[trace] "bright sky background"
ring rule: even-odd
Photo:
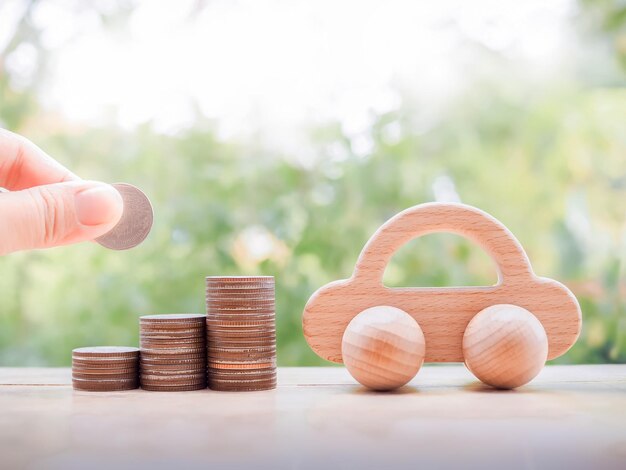
[[[357,0],[333,1],[326,0],[210,1],[199,14],[192,11],[198,0],[154,0],[138,2],[126,29],[104,29],[94,11],[78,0],[43,0],[34,13],[34,23],[44,29],[44,45],[52,52],[53,62],[42,93],[42,101],[47,108],[59,111],[70,120],[98,124],[114,121],[126,129],[151,120],[159,132],[174,133],[194,124],[194,105],[207,118],[215,119],[219,133],[225,138],[255,135],[288,151],[301,146],[303,125],[338,119],[348,135],[358,137],[369,125],[372,114],[393,110],[400,105],[399,89],[433,112],[462,90],[471,77],[481,74],[523,75],[530,80],[556,72],[571,48],[568,26],[575,7],[572,1],[504,0],[414,2]],[[37,52],[25,44],[6,60],[16,87],[27,85],[37,65]],[[0,46],[10,30],[11,18],[24,4],[19,0],[5,0],[0,7]],[[490,66],[489,56],[502,52],[514,66]],[[116,0],[93,1],[101,9],[115,8]]]

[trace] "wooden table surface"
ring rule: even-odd
[[[276,391],[240,393],[206,391],[173,393],[137,391],[110,393],[73,392],[70,369],[22,369],[0,368],[0,468],[175,468],[179,470],[194,468],[379,468],[386,466],[421,468],[492,468],[626,468],[626,365],[549,366],[529,385],[516,391],[495,391],[480,385],[462,366],[425,366],[410,385],[394,393],[371,393],[355,384],[343,368],[280,368],[279,387]]]

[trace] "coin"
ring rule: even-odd
[[[223,306],[225,307],[232,306],[232,308],[257,307],[263,307],[270,308],[275,305],[275,298],[256,298],[234,297],[232,298],[213,298],[205,299],[209,307],[216,307]]]
[[[276,382],[277,378],[276,373],[276,369],[269,369],[266,371],[259,370],[253,371],[236,371],[232,370],[226,371],[212,371],[213,374],[208,382],[213,383],[219,382],[223,384],[229,383],[234,384],[248,382],[248,383],[257,382]]]
[[[101,383],[105,380],[138,380],[138,370],[131,374],[124,373],[114,374],[101,374],[87,373],[87,374],[76,371],[72,371],[72,379],[81,379],[88,380],[94,382]]]
[[[152,391],[176,391],[195,390],[204,389],[208,386],[206,381],[197,381],[193,382],[173,384],[149,383],[142,383],[141,386],[142,389]]]
[[[121,194],[123,201],[123,212],[119,221],[113,229],[95,240],[101,245],[107,248],[117,250],[124,250],[132,248],[140,244],[148,235],[152,227],[153,221],[153,209],[150,201],[144,193],[135,186],[125,183],[116,183],[112,185]]]
[[[195,318],[157,318],[161,315],[157,315],[150,318],[140,317],[140,324],[143,326],[156,328],[160,327],[171,328],[187,328],[192,329],[198,326],[202,321],[205,315]]]
[[[151,362],[142,363],[140,370],[142,374],[146,371],[154,371],[158,372],[175,371],[179,372],[183,371],[198,370],[202,369],[206,367],[206,359],[201,362],[191,362],[173,363]]]
[[[152,391],[159,392],[157,391],[166,392],[180,392],[191,391],[202,390],[206,388],[206,383],[199,383],[197,384],[174,386],[143,385],[142,385],[141,389],[148,391]]]
[[[268,347],[260,347],[256,349],[252,349],[246,346],[246,349],[238,348],[208,347],[207,352],[208,357],[222,358],[231,357],[240,357],[248,359],[258,357],[274,357],[276,354],[276,345]]]
[[[207,324],[203,324],[190,328],[177,328],[168,327],[170,328],[160,327],[154,328],[150,326],[141,326],[140,336],[150,337],[155,336],[167,336],[174,337],[178,336],[185,337],[193,337],[204,332]]]
[[[77,392],[97,392],[101,393],[118,392],[124,392],[137,389],[140,385],[136,384],[121,385],[114,387],[95,387],[72,384],[72,385]]]
[[[230,337],[226,338],[222,337],[210,336],[207,343],[207,347],[227,347],[227,345],[234,347],[248,347],[252,348],[259,347],[268,347],[276,345],[276,338],[272,337],[256,339],[240,338]]]
[[[210,281],[207,281],[205,285],[207,294],[211,294],[213,292],[219,292],[223,293],[232,292],[240,292],[244,293],[259,292],[271,292],[275,291],[275,287],[274,282],[260,282],[238,283],[218,283]]]
[[[178,332],[178,333],[186,331],[194,332],[198,329],[202,329],[204,319],[200,322],[194,322],[186,321],[188,322],[176,321],[161,321],[147,322],[143,321],[140,323],[141,327],[141,331],[153,332],[154,331],[167,331]]]
[[[276,311],[274,307],[269,308],[265,307],[251,308],[238,307],[234,308],[230,307],[207,307],[207,320],[225,319],[226,320],[252,320],[256,319],[263,320],[271,320],[275,318],[275,313]]]
[[[192,338],[197,336],[204,328],[198,327],[200,328],[177,330],[165,330],[167,329],[152,330],[145,328],[141,328],[140,337],[142,338],[169,339],[188,338]]]
[[[234,384],[230,383],[222,383],[218,381],[213,381],[209,383],[209,389],[216,391],[244,392],[272,390],[276,388],[276,380],[263,383],[246,383],[246,382]]]
[[[256,372],[252,374],[244,373],[240,371],[230,372],[226,374],[222,374],[218,371],[212,371],[212,375],[211,384],[219,381],[223,383],[227,381],[239,382],[268,381],[276,381],[275,371],[271,371],[265,372]]]
[[[158,352],[155,353],[151,351],[142,351],[140,362],[142,363],[146,361],[172,361],[176,362],[189,361],[196,361],[201,360],[205,357],[205,352],[204,348],[202,349],[190,354],[186,353],[178,354],[161,354]]]
[[[256,283],[252,284],[249,283],[245,284],[217,284],[208,282],[205,286],[206,288],[205,293],[208,298],[215,295],[235,295],[239,294],[246,295],[270,295],[275,293],[275,287],[274,283],[270,283],[260,284]]]
[[[143,374],[141,378],[142,384],[151,382],[155,383],[168,384],[174,384],[175,382],[194,383],[198,381],[204,381],[206,378],[203,370],[199,373],[191,374],[167,374],[151,373]]]
[[[246,354],[230,353],[220,353],[220,355],[209,352],[207,359],[207,367],[212,367],[216,364],[228,363],[243,364],[276,364],[275,356],[275,352],[267,353]],[[267,369],[267,366],[262,367]]]
[[[268,373],[277,369],[276,362],[273,358],[269,359],[263,358],[255,358],[251,359],[210,359],[206,367],[216,372],[227,373],[236,372],[248,374],[261,373]]]
[[[203,350],[204,353],[190,356],[174,356],[170,355],[166,356],[153,355],[149,356],[144,355],[141,359],[141,366],[143,367],[144,364],[163,364],[168,365],[202,363],[206,360],[206,355]]]
[[[84,360],[76,358],[72,358],[72,367],[79,368],[86,368],[93,367],[99,369],[128,369],[136,367],[137,362],[137,358],[133,358],[132,360],[116,361],[109,361],[101,359],[88,360]]]
[[[167,314],[145,315],[140,317],[140,321],[144,322],[145,321],[149,322],[156,321],[174,322],[179,321],[201,321],[205,316],[204,314],[177,313],[173,314]]]
[[[205,367],[206,361],[203,357],[201,360],[189,361],[184,360],[182,361],[142,361],[141,366],[141,370],[149,369],[160,370],[184,370],[199,369]]]
[[[141,368],[141,374],[154,374],[158,375],[161,374],[165,375],[186,374],[193,374],[200,373],[206,369],[206,360],[205,362],[193,364],[189,363],[185,364],[156,364],[152,363],[148,364],[143,364]]]
[[[95,347],[83,347],[72,350],[72,357],[79,357],[88,358],[97,357],[135,357],[138,353],[139,349],[134,347],[103,346],[102,346]]]
[[[193,317],[191,314],[186,317],[178,316],[183,314],[176,314],[177,316],[173,317],[169,317],[169,315],[152,315],[140,317],[140,324],[149,327],[155,327],[167,325],[167,328],[173,327],[188,328],[192,328],[197,327],[198,323],[202,322],[205,315],[203,314],[197,317]]]
[[[200,345],[201,346],[191,345],[188,347],[155,348],[142,348],[142,355],[146,357],[177,356],[182,356],[199,355],[204,352],[204,344]]]
[[[205,300],[235,299],[252,300],[273,300],[275,296],[274,289],[261,290],[257,289],[249,289],[245,290],[239,289],[233,289],[221,290],[209,288],[206,293]]]
[[[237,353],[242,354],[254,354],[268,353],[276,354],[276,345],[264,346],[255,346],[243,345],[228,347],[219,347],[210,345],[206,347],[209,353],[218,354],[224,353],[225,354],[233,354]]]
[[[205,343],[204,335],[194,338],[189,338],[186,340],[166,340],[148,339],[142,338],[140,343],[143,350],[158,349],[194,348],[200,348],[204,347]]]
[[[221,312],[228,313],[232,311],[236,313],[240,312],[265,310],[269,313],[274,313],[276,310],[276,306],[274,300],[260,299],[252,299],[230,298],[231,299],[210,300],[206,300],[207,314],[208,315],[216,311]]]
[[[259,313],[238,313],[230,312],[226,313],[222,312],[216,312],[207,316],[206,324],[209,328],[212,326],[219,326],[219,324],[239,326],[248,326],[253,327],[267,325],[275,325],[275,312]]]
[[[245,343],[236,343],[216,342],[214,343],[209,343],[207,350],[207,356],[215,356],[222,353],[225,354],[231,354],[225,351],[232,350],[241,350],[241,348],[247,348],[249,352],[241,352],[238,354],[244,354],[248,357],[254,357],[258,355],[264,355],[271,354],[274,358],[276,355],[276,343],[254,345],[250,345]]]
[[[183,336],[181,335],[166,335],[164,334],[156,336],[157,335],[152,335],[140,334],[140,342],[145,341],[151,343],[163,342],[168,341],[181,341],[188,340],[192,342],[198,340],[198,337],[202,337],[207,334],[204,332],[200,331],[192,336],[188,334]]]
[[[218,314],[220,313],[207,316],[206,324],[207,328],[223,326],[228,327],[247,327],[254,328],[266,326],[275,327],[275,313],[267,314]]]
[[[120,378],[116,377],[110,378],[112,377],[106,377],[101,379],[81,378],[72,378],[73,381],[80,383],[87,384],[92,383],[95,385],[114,385],[121,382],[125,382],[124,383],[132,381],[137,379],[134,377],[124,377]]]
[[[212,310],[207,314],[206,323],[207,327],[210,323],[221,322],[268,322],[273,323],[275,320],[275,309],[230,309],[217,308]]]
[[[261,354],[270,352],[275,355],[276,351],[276,342],[270,343],[251,345],[244,342],[235,343],[231,342],[222,341],[218,342],[212,342],[207,347],[207,352],[213,354],[219,354],[219,351],[236,350],[241,350],[245,348],[249,350],[249,354]]]
[[[275,311],[261,312],[249,312],[249,313],[229,311],[230,312],[221,312],[217,311],[217,312],[212,313],[207,316],[206,325],[208,328],[213,323],[219,322],[230,323],[241,323],[264,322],[274,324],[275,322]]]
[[[116,375],[121,374],[130,375],[134,374],[138,372],[138,367],[128,368],[117,368],[105,367],[105,368],[89,366],[82,366],[72,365],[72,371],[73,373],[100,375]]]
[[[276,329],[274,320],[254,321],[242,321],[223,320],[217,321],[207,322],[207,335],[218,334],[245,333],[265,333],[263,334],[275,333]]]
[[[205,300],[240,298],[248,300],[253,299],[265,300],[274,298],[275,294],[274,289],[228,289],[222,290],[210,288],[206,291]]]
[[[242,325],[219,325],[211,326],[206,333],[207,337],[214,336],[253,335],[271,336],[276,334],[276,330],[272,322],[271,324],[261,324],[256,326]]]
[[[251,348],[261,346],[268,346],[276,343],[276,334],[273,332],[254,334],[220,334],[213,332],[207,335],[207,346],[211,346],[220,343],[232,343],[235,345],[241,345],[238,347],[245,347],[247,346]]]
[[[245,376],[241,375],[217,376],[214,375],[212,379],[208,382],[209,388],[214,388],[217,383],[223,386],[236,386],[241,387],[247,385],[252,385],[257,386],[261,385],[270,386],[270,385],[275,386],[277,381],[275,374],[269,374],[261,375],[258,374],[254,375],[249,375]]]
[[[275,319],[273,315],[265,317],[255,316],[248,317],[219,315],[215,316],[207,317],[206,324],[210,331],[216,328],[256,329],[266,327],[275,328]]]
[[[250,387],[255,389],[264,388],[275,388],[277,383],[276,378],[265,378],[261,379],[256,379],[250,380],[246,379],[242,380],[224,379],[214,379],[209,382],[209,386],[211,389],[236,390],[244,390]]]
[[[264,284],[268,283],[273,284],[274,282],[274,276],[207,276],[205,279],[207,283],[218,284],[241,284],[260,283]]]
[[[272,331],[267,331],[253,332],[243,331],[241,332],[237,331],[226,333],[213,332],[207,336],[207,340],[209,343],[214,342],[218,342],[221,340],[227,340],[231,339],[240,340],[246,339],[257,340],[273,340],[275,343],[276,337],[276,333]]]
[[[141,379],[141,384],[166,386],[177,385],[187,385],[199,383],[206,383],[206,372],[202,370],[202,372],[194,374],[169,375],[145,374]]]
[[[73,378],[72,380],[73,388],[77,390],[88,391],[118,391],[134,389],[138,387],[138,381],[136,378],[128,379],[104,380],[91,380],[87,379]]]
[[[254,319],[235,320],[229,319],[228,320],[222,319],[220,320],[213,320],[207,321],[207,327],[206,334],[209,335],[214,333],[221,334],[226,334],[229,332],[274,332],[276,331],[274,319],[266,319],[262,320]]]
[[[233,336],[220,336],[212,334],[207,337],[207,347],[227,347],[227,345],[234,347],[246,347],[253,348],[275,346],[276,344],[276,334],[257,336],[259,337]]]
[[[225,378],[230,376],[243,378],[257,376],[270,377],[276,375],[276,367],[253,369],[212,369],[213,377],[219,378],[220,377]]]
[[[276,367],[275,361],[263,362],[237,362],[239,363],[231,362],[217,362],[212,359],[208,363],[208,367],[211,369],[226,369],[230,370],[257,369],[267,369]]]

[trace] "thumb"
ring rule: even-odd
[[[94,239],[110,231],[120,219],[123,211],[123,199],[115,188],[107,184],[91,181],[74,181],[35,187],[20,191],[0,193],[0,255],[20,250],[50,247]]]

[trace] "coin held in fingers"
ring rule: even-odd
[[[138,245],[146,238],[150,231],[153,223],[153,209],[150,201],[144,193],[135,186],[125,183],[116,183],[111,186],[116,188],[122,197],[124,206],[122,215],[120,220],[114,228],[104,235],[96,239],[99,244],[107,248],[117,250],[124,250],[132,248]]]

